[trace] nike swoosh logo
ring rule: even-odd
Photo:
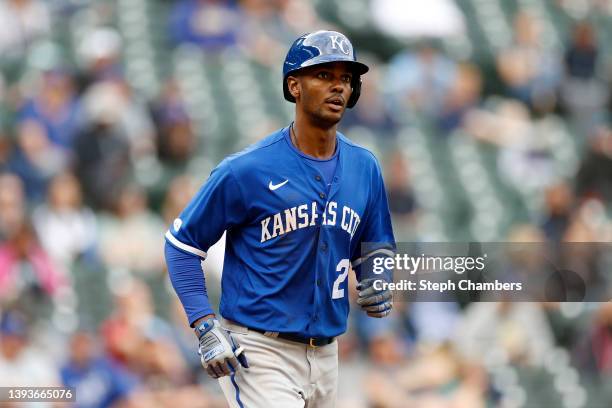
[[[274,191],[279,188],[286,184],[289,180],[288,179],[278,184],[273,184],[272,181],[270,181],[268,186],[271,191]]]

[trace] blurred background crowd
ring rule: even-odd
[[[344,31],[356,45],[359,58],[370,66],[358,105],[347,113],[339,129],[375,152],[383,165],[397,241],[604,242],[612,240],[612,1],[606,0],[109,0],[1,0],[0,5],[0,331],[0,385],[75,385],[79,407],[225,407],[219,388],[200,367],[194,338],[166,277],[162,248],[165,229],[206,179],[212,167],[225,156],[290,123],[294,106],[282,99],[281,68],[287,48],[298,35],[323,28]],[[378,321],[352,311],[348,333],[340,339],[340,407],[608,407],[612,405],[612,304],[571,303],[458,303],[399,303],[390,318]],[[223,250],[222,241],[207,259],[205,268],[212,301],[217,301]]]

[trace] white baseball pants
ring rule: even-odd
[[[243,366],[234,374],[220,378],[219,382],[230,407],[238,408],[332,408],[336,405],[338,366],[338,350],[337,341],[325,346],[317,347],[268,336],[224,319],[221,326],[230,331],[244,348],[246,357],[250,367],[246,370]]]

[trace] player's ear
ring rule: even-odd
[[[300,95],[300,86],[299,82],[297,78],[293,76],[288,76],[287,79],[287,83],[288,89],[291,95],[297,100]]]

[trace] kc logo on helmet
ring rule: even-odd
[[[350,51],[350,43],[344,37],[335,35],[330,37],[332,49],[340,49],[340,51],[346,55],[349,55]]]

